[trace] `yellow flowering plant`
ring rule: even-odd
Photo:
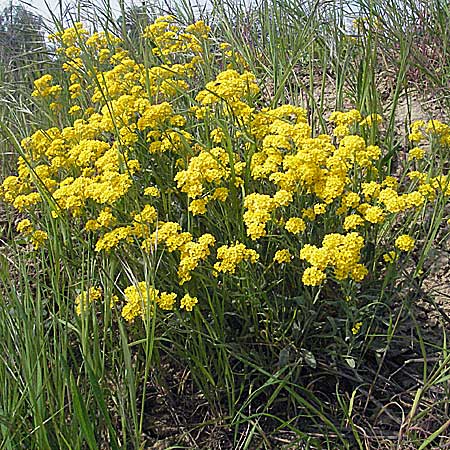
[[[60,83],[47,73],[34,82],[33,99],[51,110],[51,123],[36,130],[21,142],[16,172],[2,180],[0,196],[25,216],[16,229],[36,250],[52,252],[51,242],[63,238],[72,253],[71,259],[84,264],[86,255],[91,264],[108,274],[112,295],[103,296],[100,288],[92,287],[73,297],[74,314],[83,316],[92,303],[113,298],[114,321],[122,321],[136,334],[148,332],[150,319],[155,333],[170,335],[177,347],[196,353],[209,335],[208,349],[215,354],[231,342],[253,348],[270,344],[280,349],[287,345],[346,346],[349,353],[367,325],[359,318],[369,316],[378,303],[389,302],[387,284],[395,285],[395,264],[417,249],[421,231],[418,217],[438,202],[447,203],[450,192],[448,174],[435,172],[426,157],[429,146],[450,147],[450,126],[436,121],[413,123],[409,137],[412,145],[404,164],[404,175],[397,176],[384,164],[390,149],[384,148],[380,132],[376,143],[371,129],[381,127],[382,117],[376,113],[364,114],[356,109],[332,112],[328,117],[329,133],[314,129],[304,108],[292,104],[272,105],[261,96],[260,81],[226,45],[215,55],[209,27],[202,21],[183,27],[171,16],[164,16],[145,28],[141,40],[148,54],[139,56],[127,50],[124,41],[107,33],[89,33],[80,23],[53,35],[63,76]],[[221,65],[214,58],[228,58],[224,71],[210,72]],[[200,359],[191,358],[192,370],[202,371]],[[260,353],[274,366],[275,355]],[[379,298],[367,295],[380,285]],[[327,336],[315,342],[311,335]],[[58,101],[62,108],[50,107]]]
[[[313,135],[304,109],[289,104],[274,108],[253,106],[260,87],[253,73],[229,68],[219,73],[194,95],[190,95],[189,108],[179,94],[193,88],[192,81],[200,76],[211,29],[201,21],[184,29],[170,16],[158,19],[146,28],[142,38],[155,44],[151,53],[163,59],[162,65],[145,66],[123,48],[122,40],[104,33],[91,34],[79,24],[54,35],[63,68],[69,78],[70,114],[81,110],[84,119],[65,117],[68,126],[41,129],[22,141],[23,156],[19,159],[18,174],[4,179],[1,196],[21,211],[33,213],[49,201],[53,221],[65,217],[96,240],[93,250],[109,259],[118,250],[132,254],[160,252],[171,280],[167,285],[186,285],[198,276],[234,274],[243,261],[257,278],[268,261],[291,262],[292,271],[303,271],[301,285],[321,287],[329,280],[355,289],[383,258],[381,249],[370,262],[364,257],[367,240],[376,239],[375,246],[393,245],[389,235],[378,232],[396,221],[400,214],[414,213],[439,195],[449,195],[446,176],[423,179],[417,185],[413,170],[410,185],[378,171],[383,152],[379,146],[368,144],[357,130],[383,121],[380,115],[363,116],[356,110],[333,112],[328,119],[335,129],[330,135]],[[428,135],[440,135],[439,144],[446,145],[447,126],[436,121],[414,123],[409,137],[414,143]],[[49,74],[35,81],[34,96],[43,102],[65,93]],[[37,248],[44,245],[48,232],[23,223],[18,228]],[[90,109],[78,104],[80,86],[92,86],[82,91]],[[284,242],[288,256],[268,244],[272,241]],[[96,66],[86,65],[87,55],[98,55]],[[421,156],[416,148],[410,152],[410,165]],[[394,245],[401,250],[412,247],[398,238]],[[173,255],[170,262],[165,263],[164,253]],[[131,298],[124,295],[125,312]]]

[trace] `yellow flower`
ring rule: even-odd
[[[29,219],[23,219],[17,224],[16,228],[19,233],[28,234],[32,231],[32,225]]]
[[[364,238],[355,232],[344,235],[336,233],[327,234],[323,239],[321,249],[313,245],[307,244],[300,250],[300,259],[305,260],[318,270],[323,271],[329,266],[333,267],[335,277],[339,280],[343,280],[349,278],[359,282],[367,275],[368,271],[364,265],[359,263],[360,257],[360,252],[364,244]],[[313,271],[309,271],[305,278],[309,281],[309,276],[318,275]]]
[[[359,330],[360,331],[362,324],[362,322],[359,322],[355,323],[355,324],[352,329],[352,334],[354,335],[358,334]]]
[[[89,306],[92,302],[96,301],[101,298],[102,294],[102,290],[99,288],[91,287],[88,291],[84,291],[78,295],[75,299],[75,303],[76,307],[75,309],[77,314],[81,315],[82,312],[86,311]]]
[[[382,123],[382,119],[381,115],[377,114],[371,114],[368,116],[360,122],[360,126],[365,126],[365,125],[370,127],[373,123],[377,123],[378,124]]]
[[[289,219],[288,220],[285,225],[285,229],[289,232],[295,234],[305,231],[306,227],[306,225],[303,219],[298,217],[293,217]]]
[[[220,201],[220,202],[224,202],[227,200],[229,193],[229,192],[228,188],[223,187],[221,188],[216,188],[213,193],[211,197],[213,200],[216,199]]]
[[[153,186],[145,188],[144,193],[144,195],[149,196],[155,197],[159,197],[160,196],[160,192],[158,188],[156,186]]]
[[[278,191],[277,191],[273,198],[273,199],[277,206],[285,206],[289,205],[292,201],[293,200],[293,196],[292,192],[289,192],[285,190],[280,190]]]
[[[420,142],[425,137],[421,130],[425,125],[425,123],[423,120],[419,120],[412,123],[411,127],[411,131],[408,137],[411,142]]]
[[[282,250],[278,250],[275,254],[273,260],[273,261],[278,263],[280,264],[284,263],[288,263],[291,261],[292,257],[292,256],[288,249],[284,249]]]
[[[208,202],[208,197],[205,197],[201,199],[192,200],[189,205],[189,206],[188,210],[192,212],[194,216],[197,215],[201,215],[206,213],[206,206]]]
[[[302,209],[302,217],[307,219],[311,221],[314,221],[316,217],[316,215],[313,209],[313,208]]]
[[[322,203],[318,204],[315,204],[314,207],[314,212],[316,215],[320,215],[325,213],[326,211],[326,204]]]
[[[127,241],[131,242],[132,238],[131,235],[132,231],[131,227],[120,227],[113,230],[107,233],[101,238],[97,242],[95,248],[96,252],[104,251],[108,252],[112,249],[118,246],[121,241]]]
[[[220,272],[234,274],[236,270],[237,265],[243,261],[248,260],[253,263],[257,262],[259,255],[255,250],[251,249],[247,249],[244,244],[238,242],[234,245],[229,246],[225,245],[220,247],[217,251],[217,257],[218,261],[214,265],[214,269],[216,273]]]
[[[48,238],[48,234],[44,231],[40,230],[37,230],[32,233],[31,237],[31,241],[35,250],[39,249]]]
[[[411,149],[408,154],[408,159],[410,160],[417,159],[419,160],[424,158],[426,152],[425,151],[425,150],[419,147],[414,147],[416,148]]]
[[[222,128],[217,128],[213,130],[212,130],[210,134],[210,136],[211,140],[215,143],[221,143],[224,138],[225,138],[225,134]]]
[[[156,304],[159,291],[149,285],[144,281],[142,281],[133,286],[127,287],[124,291],[126,303],[122,309],[122,316],[127,321],[132,323],[137,316],[145,317],[146,312],[148,309],[151,315],[154,313],[154,302]]]
[[[253,193],[246,196],[244,202],[244,207],[248,210],[242,215],[247,228],[247,234],[254,240],[266,235],[266,224],[271,218],[271,213],[277,206],[277,204],[271,196],[257,193]]]
[[[199,237],[198,242],[193,242],[190,233],[181,233],[188,235],[189,241],[183,244],[179,248],[181,253],[181,257],[178,269],[179,284],[181,285],[190,280],[192,277],[191,273],[195,270],[201,261],[205,260],[210,255],[210,251],[209,247],[215,245],[215,237],[207,233]]]
[[[347,208],[356,208],[359,204],[361,200],[360,196],[357,193],[353,192],[346,192],[342,197],[341,202],[342,206],[346,207]]]
[[[364,219],[369,222],[376,224],[377,223],[383,222],[383,221],[385,217],[383,211],[380,207],[376,206],[369,206],[365,211],[364,215]]]
[[[175,300],[177,296],[175,293],[169,293],[163,292],[156,298],[156,302],[159,307],[163,310],[173,310],[173,307],[175,303]]]
[[[81,107],[79,105],[75,105],[73,106],[69,109],[68,114],[75,114],[81,110]]]
[[[302,277],[302,281],[304,285],[311,286],[317,286],[321,284],[326,278],[326,274],[322,271],[318,269],[315,267],[308,267],[304,272]]]
[[[404,234],[400,236],[395,240],[395,246],[399,249],[403,251],[407,252],[411,251],[414,247],[415,243],[415,240],[407,234]]]
[[[391,251],[389,252],[384,254],[383,257],[384,261],[387,263],[394,263],[398,258],[398,256],[396,252],[395,251]]]
[[[364,224],[364,220],[360,215],[356,214],[352,214],[346,217],[345,217],[343,226],[344,230],[348,231],[351,230],[355,229],[359,226],[363,225]]]
[[[197,297],[192,297],[188,294],[185,294],[181,300],[180,307],[182,309],[186,309],[186,311],[192,311],[193,307],[198,303],[198,301]]]

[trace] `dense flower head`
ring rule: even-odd
[[[159,293],[154,287],[150,286],[144,281],[128,287],[124,290],[125,302],[126,302],[122,309],[122,316],[126,321],[131,322],[137,317],[146,315],[147,308],[152,314],[154,310],[154,304]]]
[[[193,307],[198,303],[198,301],[197,297],[192,297],[188,294],[185,294],[182,298],[180,302],[180,307],[181,309],[185,309],[187,311],[192,311]]]
[[[178,269],[179,283],[183,284],[192,278],[191,272],[195,270],[201,261],[204,261],[210,254],[210,247],[214,245],[216,240],[211,234],[204,234],[198,238],[197,242],[190,241],[180,247],[180,261]]]
[[[336,111],[331,114],[329,118],[329,121],[333,122],[336,126],[333,132],[334,136],[342,137],[346,136],[350,134],[350,127],[352,124],[359,123],[362,119],[360,112],[355,109],[346,112]]]
[[[276,201],[271,196],[264,194],[254,193],[245,197],[244,206],[247,210],[243,216],[244,223],[246,224],[247,230],[247,234],[254,240],[266,235],[266,223],[270,220],[272,211],[277,207]]]
[[[328,234],[323,238],[322,247],[318,247],[308,244],[303,247],[300,252],[300,258],[306,261],[316,269],[323,272],[328,267],[333,267],[334,271],[334,276],[339,280],[350,278],[356,281],[362,281],[368,272],[364,265],[360,264],[361,252],[364,245],[364,238],[356,232],[352,232],[345,235],[334,233]],[[315,273],[310,270],[308,274]]]
[[[101,288],[91,287],[86,291],[81,292],[75,299],[75,303],[76,307],[75,309],[77,314],[80,315],[87,310],[90,304],[100,299],[103,294]]]
[[[291,261],[292,257],[292,256],[289,250],[288,249],[284,249],[282,250],[278,250],[275,254],[273,260],[273,261],[278,263],[280,264],[284,263],[288,263]]]
[[[207,39],[210,32],[210,27],[201,20],[184,28],[184,29],[176,23],[176,19],[173,15],[168,15],[157,18],[154,23],[146,27],[142,36],[151,40],[155,45],[152,51],[155,55],[169,58],[177,54],[190,55],[191,59],[195,55],[203,53],[203,40]]]
[[[415,242],[414,238],[408,235],[404,234],[398,237],[395,241],[395,246],[399,249],[403,251],[408,252],[412,250],[414,248]]]
[[[198,155],[191,158],[188,166],[186,170],[182,170],[177,173],[174,179],[177,183],[177,187],[183,192],[190,198],[195,200],[191,202],[190,209],[195,215],[206,213],[206,204],[211,200],[217,199],[220,201],[225,201],[227,197],[223,189],[227,189],[223,184],[229,184],[231,175],[230,160],[228,153],[223,149],[219,147],[215,147],[211,149],[201,149]],[[210,198],[204,195],[206,189],[211,189],[211,186],[215,188],[214,194]],[[238,156],[236,155],[235,172],[241,172],[238,163],[237,165]],[[234,181],[240,184],[238,176]],[[218,191],[217,189],[222,189],[222,191]]]
[[[255,250],[246,248],[244,244],[238,242],[235,244],[230,246],[226,245],[222,246],[217,249],[217,256],[218,262],[214,263],[214,268],[216,272],[220,272],[234,274],[238,265],[243,261],[247,260],[254,263],[258,260],[259,254]]]
[[[306,225],[303,219],[299,217],[290,217],[285,224],[285,229],[289,232],[295,234],[305,231],[306,227]]]

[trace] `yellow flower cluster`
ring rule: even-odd
[[[346,136],[350,134],[350,126],[357,123],[361,122],[362,118],[360,113],[356,108],[346,112],[336,111],[331,114],[328,120],[336,125],[334,129],[333,134],[338,137],[342,137]]]
[[[219,272],[234,274],[238,265],[243,261],[247,260],[254,264],[258,260],[259,254],[255,250],[246,248],[244,244],[238,242],[235,244],[230,246],[226,245],[219,247],[217,251],[217,257],[218,261],[214,265],[215,275],[217,276]]]
[[[424,149],[419,147],[414,147],[414,148],[410,150],[408,154],[408,158],[411,160],[415,159],[419,160],[423,159],[426,153]]]
[[[125,304],[122,309],[122,317],[129,322],[133,322],[136,317],[145,317],[147,309],[151,315],[154,313],[155,305],[159,306],[163,309],[172,309],[175,302],[176,294],[168,294],[164,292],[160,295],[158,290],[148,285],[144,280],[132,286],[127,287],[124,291],[125,299]]]
[[[147,310],[151,317],[155,311],[155,307],[168,311],[173,310],[176,302],[177,294],[173,293],[161,292],[143,281],[128,287],[124,291],[125,303],[122,309],[122,316],[127,322],[132,322],[138,317],[145,318]],[[192,297],[188,294],[185,294],[180,301],[180,308],[184,309],[191,312],[193,308],[198,302],[197,297]]]
[[[210,149],[200,149],[198,155],[191,158],[186,170],[182,170],[177,173],[174,179],[177,183],[177,187],[188,196],[192,200],[188,209],[195,215],[206,213],[206,206],[209,201],[216,199],[223,202],[227,199],[229,188],[220,185],[231,180],[230,156],[223,148],[217,147]],[[245,164],[238,162],[239,155],[233,154],[234,161],[232,161],[234,169],[234,183],[236,187],[242,184],[242,179],[237,175],[241,174]],[[205,194],[205,188],[209,188],[208,191],[212,191],[212,195]]]
[[[96,219],[91,219],[86,222],[85,229],[87,231],[95,231],[102,228],[106,228],[116,225],[117,219],[113,215],[110,207],[105,208],[101,211]]]
[[[261,149],[253,154],[251,161],[251,172],[254,179],[269,178],[271,174],[276,173],[283,162],[283,156],[294,151],[296,145],[300,145],[306,138],[310,137],[311,129],[307,122],[306,111],[302,108],[289,105],[284,105],[274,109],[264,108],[262,111],[255,114],[251,123],[251,132],[257,139],[262,141]]]
[[[180,308],[182,309],[186,309],[186,311],[192,311],[193,307],[198,303],[198,301],[197,297],[191,297],[189,294],[185,294],[181,300],[180,303]]]
[[[385,262],[391,264],[395,262],[398,258],[398,256],[396,252],[394,251],[389,251],[389,252],[384,254],[383,257],[383,258]]]
[[[210,254],[210,247],[215,245],[215,237],[207,233],[199,237],[196,243],[189,232],[181,232],[181,226],[173,222],[167,222],[165,223],[159,223],[156,231],[148,238],[143,241],[142,247],[145,251],[150,252],[154,251],[160,243],[164,243],[169,252],[179,251],[180,255],[180,260],[178,268],[179,283],[181,285],[190,280],[192,277],[191,273],[198,267],[199,263],[205,260]]]
[[[415,241],[411,236],[404,234],[398,237],[395,241],[395,246],[399,249],[403,251],[407,252],[411,251],[414,247],[415,243]]]
[[[210,251],[209,247],[215,245],[215,238],[210,234],[203,234],[198,240],[198,242],[188,242],[180,248],[180,261],[178,269],[179,283],[183,284],[191,279],[191,274],[197,267],[200,262],[204,260],[210,255]]]
[[[295,234],[301,233],[301,232],[305,231],[306,227],[305,221],[302,218],[298,217],[292,217],[290,218],[289,218],[285,225],[285,229],[289,232]]]
[[[254,193],[247,196],[244,201],[244,206],[247,210],[242,217],[247,228],[247,234],[254,240],[266,235],[266,224],[270,219],[272,211],[276,208],[277,205],[275,201],[271,196],[257,193]]]
[[[102,289],[94,287],[90,287],[89,290],[81,292],[75,299],[75,303],[76,307],[75,309],[77,314],[80,315],[87,310],[90,304],[98,300],[102,297]]]
[[[302,280],[305,285],[315,286],[321,284],[326,278],[325,270],[331,266],[334,270],[334,277],[338,280],[343,280],[350,278],[358,282],[362,281],[368,272],[366,267],[360,263],[361,251],[364,245],[364,238],[355,232],[344,235],[334,233],[326,235],[323,240],[320,248],[314,245],[307,244],[300,250],[300,259],[306,260],[312,267],[306,269],[303,275]]]
[[[203,118],[209,109],[213,109],[217,106],[221,105],[224,114],[233,116],[234,118],[243,120],[246,122],[250,119],[253,108],[247,104],[246,100],[259,92],[259,88],[257,84],[255,75],[247,71],[242,74],[233,69],[229,69],[220,73],[215,80],[206,84],[205,89],[199,92],[196,97],[196,101],[202,106],[196,107],[192,110],[196,113],[197,118]]]
[[[48,238],[48,234],[44,231],[40,230],[35,230],[32,224],[29,219],[24,219],[18,223],[16,228],[18,232],[26,236],[31,242],[35,250],[36,250],[43,246],[45,242]]]
[[[47,97],[51,96],[56,97],[60,95],[62,88],[60,85],[52,85],[53,77],[49,74],[45,74],[40,78],[35,80],[34,83],[35,89],[32,93],[32,97]]]
[[[143,37],[148,38],[154,45],[152,51],[156,56],[171,57],[178,54],[201,54],[203,51],[203,42],[207,39],[210,32],[210,27],[201,20],[183,29],[176,24],[176,20],[174,16],[168,15],[157,18],[154,23],[146,27],[144,31]]]
[[[370,114],[362,120],[359,124],[361,126],[366,126],[371,127],[374,123],[376,124],[380,124],[382,123],[382,119],[381,115],[377,114]]]
[[[427,135],[432,136],[438,138],[440,144],[446,146],[450,145],[450,126],[441,122],[438,120],[429,120],[426,124],[423,120],[419,120],[412,123],[409,138],[410,141],[416,143],[421,141],[425,139]],[[419,153],[417,149],[415,153]]]
[[[352,328],[352,334],[354,335],[358,334],[362,326],[362,322],[357,322]]]
[[[273,260],[275,262],[280,263],[278,264],[288,263],[291,261],[292,257],[292,256],[288,249],[284,249],[282,250],[278,250],[275,254]]]

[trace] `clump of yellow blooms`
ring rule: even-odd
[[[180,307],[181,309],[185,309],[187,311],[192,311],[193,307],[198,303],[198,301],[197,297],[192,297],[188,294],[185,294],[182,298],[180,302]]]
[[[357,322],[352,328],[352,334],[354,335],[358,334],[363,324],[362,322]]]
[[[333,134],[338,137],[342,137],[346,136],[350,134],[350,129],[351,125],[361,122],[364,124],[368,122],[368,117],[363,121],[360,113],[357,109],[353,109],[347,112],[335,111],[330,115],[329,120],[336,125],[334,129]]]
[[[86,291],[81,292],[75,299],[75,303],[76,307],[75,309],[77,314],[80,315],[87,310],[90,304],[98,300],[102,297],[102,289],[94,287],[91,287]]]
[[[143,281],[128,287],[124,291],[124,297],[125,303],[122,309],[122,317],[129,322],[133,322],[135,318],[140,317],[144,318],[148,311],[151,317],[155,313],[156,307],[162,310],[170,311],[174,309],[176,301],[177,294],[172,292],[161,292],[146,282]],[[189,312],[198,301],[196,297],[192,297],[187,293],[181,300],[180,307],[185,309]]]
[[[359,124],[361,126],[371,126],[375,123],[376,124],[381,124],[382,122],[382,116],[378,114],[370,114],[362,120]]]
[[[424,158],[426,153],[424,149],[419,147],[415,147],[409,151],[408,156],[409,159],[413,159],[420,160]]]
[[[265,194],[254,193],[245,197],[244,206],[247,210],[243,215],[243,219],[247,227],[247,234],[253,239],[260,238],[266,234],[266,223],[270,220],[271,212],[277,207],[275,200],[270,196]]]
[[[274,256],[273,261],[279,263],[279,264],[288,263],[291,261],[292,257],[292,256],[289,250],[288,249],[284,249],[282,250],[278,250],[275,254]]]
[[[450,195],[449,177],[445,174],[428,174],[425,157],[431,144],[450,147],[450,126],[435,120],[412,123],[407,168],[403,178],[388,176],[381,170],[386,149],[365,141],[366,129],[383,121],[377,113],[364,116],[357,110],[337,111],[330,114],[331,134],[314,134],[304,108],[288,104],[269,107],[262,105],[257,78],[228,43],[221,43],[218,52],[211,52],[210,27],[201,20],[184,28],[173,16],[163,16],[147,27],[142,37],[151,63],[129,52],[120,38],[104,32],[90,34],[81,23],[53,35],[66,83],[60,83],[47,73],[34,82],[33,98],[41,105],[49,105],[55,126],[39,129],[21,142],[23,156],[18,159],[16,174],[6,177],[0,187],[0,197],[26,216],[16,227],[36,248],[44,247],[52,228],[50,222],[66,221],[91,243],[100,258],[128,257],[137,262],[142,255],[155,257],[157,267],[174,276],[172,292],[161,292],[144,281],[125,288],[121,313],[128,323],[157,311],[173,311],[180,295],[179,308],[191,311],[201,300],[201,283],[220,283],[219,274],[234,274],[246,260],[246,270],[265,273],[264,263],[274,270],[301,271],[301,286],[319,286],[332,281],[346,286],[363,282],[374,262],[365,260],[366,246],[382,227],[388,228],[441,197]],[[382,248],[392,248],[393,236],[385,233],[375,257],[388,264],[396,261],[398,251],[412,251],[416,242],[408,235],[401,235],[393,243],[398,250],[387,253]],[[75,299],[77,314],[102,296],[101,290],[92,287]],[[205,79],[216,56],[226,69]]]
[[[228,195],[228,188],[220,184],[228,184],[231,176],[230,161],[229,156],[225,150],[219,147],[215,147],[211,149],[199,150],[199,154],[190,159],[187,169],[179,171],[174,178],[179,189],[187,194],[191,201],[189,209],[194,215],[204,214],[206,211],[206,206],[210,200],[214,200],[225,201]],[[234,168],[234,174],[241,174],[243,167],[238,161],[238,155],[234,155],[235,159]],[[242,185],[242,178],[235,177],[235,185]],[[212,191],[210,195],[207,194]]]
[[[126,303],[122,309],[122,315],[127,322],[132,322],[137,316],[145,316],[147,309],[153,314],[155,302],[159,292],[159,291],[150,286],[144,281],[128,287],[124,290],[124,294]]]
[[[251,117],[253,109],[245,100],[251,96],[259,93],[259,88],[257,84],[255,75],[249,72],[245,72],[240,75],[235,69],[230,69],[220,73],[215,80],[206,84],[205,89],[199,92],[196,97],[199,106],[192,108],[198,118],[204,117],[207,113],[218,109],[222,111],[224,115],[234,117],[236,120],[241,119],[247,122]]]
[[[62,90],[62,87],[59,85],[52,85],[53,79],[51,74],[47,74],[34,81],[35,90],[31,93],[33,97],[47,97],[51,96],[58,97]]]
[[[28,219],[24,219],[18,223],[16,228],[19,233],[21,233],[28,238],[31,242],[35,250],[36,250],[43,246],[45,242],[48,238],[47,232],[40,230],[35,230],[30,220]]]
[[[396,252],[394,251],[389,251],[389,252],[384,254],[383,257],[384,261],[391,264],[395,262],[398,258],[398,256]]]
[[[368,272],[366,267],[360,263],[361,251],[364,245],[364,238],[355,232],[344,235],[334,233],[326,235],[323,239],[321,248],[307,243],[300,251],[300,258],[307,261],[313,267],[308,269],[304,272],[303,279],[303,284],[315,286],[323,282],[326,278],[325,271],[328,267],[332,267],[334,277],[338,280],[343,280],[350,278],[356,281],[362,281]]]
[[[306,227],[306,225],[303,219],[299,217],[292,217],[290,218],[289,218],[285,225],[285,229],[289,232],[295,234],[305,231]]]
[[[247,260],[254,264],[258,260],[259,254],[255,250],[246,248],[244,244],[238,242],[235,244],[230,246],[226,245],[219,247],[217,251],[217,258],[219,261],[214,264],[215,276],[219,272],[234,274],[238,265],[243,261]]]
[[[400,236],[395,240],[395,246],[399,249],[403,251],[408,252],[412,250],[414,248],[415,242],[414,238],[408,235],[404,234]]]
[[[438,120],[429,120],[426,124],[424,120],[419,120],[414,122],[411,126],[411,131],[409,135],[409,140],[414,143],[417,143],[423,140],[427,137],[433,137],[437,138],[440,144],[445,146],[450,145],[450,126],[441,122]]]

